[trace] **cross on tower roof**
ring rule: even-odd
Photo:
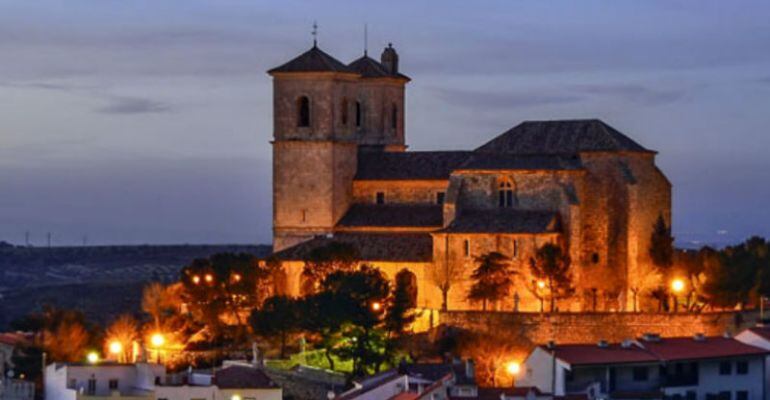
[[[312,33],[313,39],[313,46],[316,47],[317,45],[317,36],[318,32],[317,31],[318,26],[316,22],[314,20]]]

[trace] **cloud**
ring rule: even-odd
[[[108,114],[134,114],[157,113],[171,112],[172,108],[169,104],[145,98],[131,97],[112,97],[106,106],[96,109],[96,112]]]
[[[665,104],[674,102],[682,98],[685,94],[685,90],[679,89],[652,89],[645,86],[634,84],[582,84],[578,85],[573,85],[572,89],[579,92],[597,95],[605,95],[621,99],[640,104],[653,105]]]
[[[580,95],[566,94],[551,94],[532,92],[511,92],[501,93],[461,89],[454,89],[434,88],[430,89],[441,99],[450,104],[461,107],[469,107],[499,110],[558,104],[573,103],[581,100]]]

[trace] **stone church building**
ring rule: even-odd
[[[441,283],[452,282],[448,295],[449,309],[480,309],[466,299],[476,256],[495,251],[504,254],[513,263],[515,287],[509,298],[494,307],[501,310],[539,311],[543,294],[530,273],[529,260],[544,243],[561,244],[570,257],[575,296],[558,304],[560,310],[631,310],[631,293],[650,285],[652,270],[648,250],[653,225],[659,216],[671,222],[671,184],[655,164],[656,154],[599,119],[525,121],[470,151],[408,151],[405,139],[405,88],[410,79],[399,71],[399,57],[391,45],[384,49],[379,62],[365,55],[347,65],[315,47],[270,71],[274,86],[273,189],[274,256],[281,261],[287,275],[287,294],[300,294],[304,261],[312,250],[335,241],[350,244],[359,251],[361,262],[378,267],[390,278],[406,267],[418,285],[418,307],[441,308],[442,300]]]

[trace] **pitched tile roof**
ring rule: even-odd
[[[748,328],[748,330],[759,336],[764,339],[770,341],[770,327],[766,326],[758,326],[754,327]]]
[[[277,388],[278,386],[261,370],[256,368],[243,366],[230,366],[216,371],[214,375],[214,381],[217,386],[222,389],[236,389],[269,388]]]
[[[655,362],[659,360],[652,354],[635,343],[626,348],[616,343],[613,344],[608,344],[607,347],[600,347],[595,344],[575,344],[557,345],[554,349],[557,358],[573,365],[619,364],[620,363],[634,363]],[[549,352],[552,350],[545,350]]]
[[[317,46],[313,46],[312,48],[284,64],[269,70],[267,74],[280,73],[311,72],[330,72],[357,73],[353,69],[321,50]]]
[[[441,232],[452,233],[528,233],[532,234],[541,233],[555,233],[561,230],[559,218],[557,213],[550,211],[526,210],[501,208],[488,210],[462,210],[458,216]]]
[[[598,119],[581,120],[526,121],[514,127],[476,149],[477,152],[489,152],[523,154],[576,154],[580,152],[603,151],[622,151],[645,152],[649,151],[625,135]]]
[[[741,342],[735,339],[718,336],[713,337],[705,337],[701,340],[697,340],[691,337],[662,338],[657,341],[646,341],[642,342],[643,346],[658,358],[664,361],[670,361],[704,359],[740,356],[759,355],[770,354],[767,350],[752,346]]]
[[[312,250],[329,244],[334,241],[351,245],[357,250],[362,261],[393,261],[428,262],[432,260],[432,237],[427,233],[422,234],[404,233],[339,233],[331,237],[324,236],[315,238],[272,254],[279,260],[292,261],[305,261]]]
[[[580,158],[575,155],[517,155],[505,153],[475,153],[455,169],[462,170],[464,169],[469,170],[578,170],[582,168],[582,164]]]
[[[442,206],[438,205],[412,204],[384,204],[380,205],[372,204],[353,204],[336,226],[343,228],[348,227],[370,227],[374,228],[381,227],[387,228],[404,227],[442,227],[443,215]]]
[[[398,152],[364,153],[359,156],[357,171],[355,179],[360,180],[444,180],[448,179],[452,171],[469,157],[472,152],[464,151],[429,151],[427,152]]]
[[[365,55],[347,65],[348,67],[357,72],[364,78],[371,78],[394,77],[402,79],[410,80],[410,78],[400,73],[391,74],[383,64]]]

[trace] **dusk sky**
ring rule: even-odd
[[[364,23],[368,24],[370,55],[377,56],[390,41],[400,54],[400,69],[413,79],[407,90],[407,140],[411,150],[472,149],[522,121],[536,119],[600,118],[645,146],[659,151],[658,164],[673,183],[673,231],[679,242],[731,243],[755,234],[770,235],[770,1],[545,1],[425,2],[301,1],[93,0],[1,0],[0,5],[0,239],[23,245],[27,230],[33,244],[44,245],[46,232],[52,232],[54,245],[100,244],[183,243],[269,243],[271,238],[271,164],[272,106],[271,80],[265,72],[311,47],[311,25],[318,20],[320,48],[346,63],[362,55]]]

